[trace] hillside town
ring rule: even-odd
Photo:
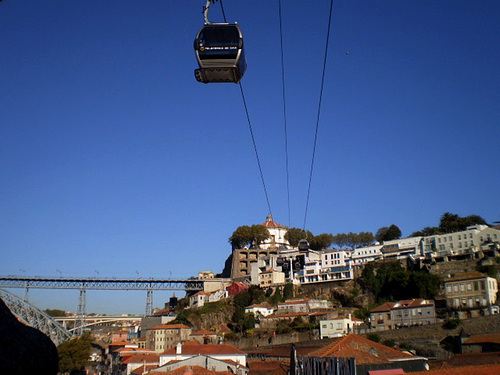
[[[199,272],[197,278],[204,281],[204,290],[178,298],[174,296],[151,316],[146,316],[138,323],[91,332],[105,344],[102,352],[94,351],[94,373],[138,375],[143,374],[297,374],[293,366],[343,366],[345,374],[489,374],[500,374],[500,327],[498,295],[500,228],[478,223],[455,232],[394,239],[362,247],[314,250],[300,242],[296,247],[287,240],[287,228],[277,223],[269,215],[261,225],[269,234],[261,243],[233,249],[226,266],[229,276],[205,270]],[[403,283],[421,286],[418,276],[427,283],[437,283],[417,292],[403,288]],[[377,296],[371,287],[369,270],[374,271],[374,278],[386,292]]]

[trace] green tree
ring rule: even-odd
[[[422,229],[422,230],[414,232],[410,235],[410,237],[414,237],[423,236],[423,237],[427,236],[431,236],[441,234],[441,232],[439,228],[437,227],[426,227]]]
[[[350,232],[346,234],[346,244],[349,248],[354,249],[361,243],[361,240],[359,235],[355,233],[351,232]]]
[[[333,241],[333,235],[328,233],[325,233],[315,236],[314,235],[310,241],[309,240],[310,248],[314,250],[319,250],[326,249],[330,247]]]
[[[459,215],[450,213],[451,212],[445,212],[440,219],[440,223],[439,228],[442,233],[451,233],[465,230],[469,226],[480,224],[487,225],[486,221],[482,217],[478,215],[471,215],[464,217],[460,217]]]
[[[61,373],[70,372],[68,373],[83,371],[89,362],[90,356],[92,349],[92,337],[89,332],[85,332],[82,336],[71,339],[60,344],[58,348],[59,362],[59,370]]]
[[[268,229],[261,225],[257,225],[247,226],[248,225],[241,226],[236,229],[228,240],[231,244],[234,249],[242,248],[246,246],[250,247],[253,245],[259,247],[262,242],[270,237]]]
[[[343,247],[347,246],[348,240],[347,235],[344,233],[339,233],[334,236],[333,235],[333,239],[332,243],[336,245],[340,248],[345,248]]]
[[[229,239],[229,241],[234,249],[240,249],[246,246],[250,246],[253,238],[252,237],[251,227],[246,225],[237,228]]]
[[[64,310],[56,309],[47,309],[43,311],[49,315],[49,316],[56,317],[63,317],[67,315],[65,311]]]
[[[313,238],[313,234],[309,231],[298,228],[292,227],[294,228],[289,228],[289,229],[285,235],[285,238],[289,243],[292,247],[297,247],[300,240],[304,239],[308,239],[309,240]]]
[[[409,272],[404,269],[398,261],[388,262],[368,263],[363,270],[360,281],[364,288],[370,291],[378,302],[389,300],[397,300],[406,297],[406,290],[409,280]]]
[[[259,224],[255,225],[252,225],[251,228],[252,241],[255,245],[258,249],[259,248],[261,243],[270,237],[270,234],[267,228]]]
[[[281,302],[283,302],[283,296],[281,292],[280,288],[277,288],[273,295],[270,297],[268,301],[272,304],[275,305]]]
[[[394,224],[390,225],[392,226],[379,228],[375,236],[376,240],[381,244],[385,241],[389,241],[400,238],[402,234],[401,230]]]
[[[287,283],[284,288],[283,291],[283,299],[286,300],[293,298],[294,291],[294,287],[292,283]]]
[[[440,287],[441,281],[438,275],[432,274],[422,270],[418,270],[420,271],[411,272],[409,276],[408,291],[409,296],[413,298],[433,298],[438,295]]]
[[[363,247],[368,246],[374,243],[375,242],[375,238],[372,232],[360,232],[359,235],[359,245]]]

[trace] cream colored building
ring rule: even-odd
[[[444,258],[463,255],[472,255],[482,250],[489,250],[489,245],[493,243],[499,244],[500,240],[500,230],[483,225],[473,225],[475,226],[470,226],[464,231],[426,237],[425,238],[425,251],[429,252],[433,251],[433,258]]]
[[[271,270],[264,271],[259,274],[259,286],[262,288],[267,288],[273,286],[277,286],[286,284],[285,283],[285,274],[282,272],[273,269],[269,269]]]
[[[180,342],[187,341],[192,332],[191,328],[182,324],[169,324],[165,325],[159,325],[147,329],[146,334],[146,348],[154,350],[156,353],[160,353],[176,345]]]
[[[483,310],[486,312],[488,307],[493,305],[497,302],[498,284],[497,280],[479,272],[474,271],[460,274],[444,280],[445,294],[446,302],[448,309],[457,310]]]

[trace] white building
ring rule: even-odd
[[[500,230],[495,229],[484,225],[473,225],[475,226],[470,226],[464,231],[425,237],[425,246],[426,252],[433,252],[433,258],[442,258],[452,256],[471,255],[481,250],[488,250],[489,244],[500,242]]]
[[[319,259],[309,259],[304,266],[303,270],[297,273],[297,277],[301,285],[302,284],[306,284],[322,282],[351,280],[353,276],[351,265],[351,254],[352,250],[341,250],[325,250],[319,253]]]
[[[419,257],[424,255],[423,237],[410,237],[408,238],[399,239],[388,241],[384,241],[381,249],[380,249],[385,259],[386,258],[390,258],[399,259],[409,257],[407,256]]]
[[[274,309],[269,303],[265,302],[261,304],[256,304],[249,306],[245,308],[245,313],[253,313],[255,317],[264,317],[273,314],[274,310]]]
[[[352,252],[351,257],[351,262],[352,266],[361,266],[365,264],[382,258],[382,254],[381,250],[383,245],[372,245],[365,247],[357,248]]]
[[[201,344],[196,341],[187,341],[184,344],[180,343],[160,354],[160,367],[173,361],[181,361],[200,355],[208,356],[214,359],[227,361],[228,360],[246,367],[246,353],[231,345],[225,344]]]
[[[354,327],[360,325],[364,322],[356,318],[352,318],[350,314],[346,317],[339,317],[332,319],[326,320],[322,320],[319,322],[320,328],[320,339],[328,338],[341,337],[354,332]]]
[[[289,242],[285,239],[285,235],[288,231],[288,227],[279,224],[273,221],[273,217],[270,215],[268,215],[265,222],[262,225],[270,232],[270,237],[259,245],[261,249],[288,249],[290,246]]]

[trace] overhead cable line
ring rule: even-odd
[[[281,0],[279,0],[279,26],[280,32],[281,66],[282,88],[283,111],[284,123],[284,140],[285,156],[286,178],[287,199],[288,211],[288,225],[291,226],[290,194],[289,177],[289,168],[288,147],[287,124],[286,96],[285,79],[284,56],[283,40],[282,19],[282,11]]]
[[[272,212],[269,198],[266,186],[262,168],[255,139],[247,105],[242,84],[239,81],[238,85],[239,85],[242,98],[249,128],[250,133],[255,154],[262,183],[267,204],[268,208],[268,212],[272,217]],[[222,0],[220,0],[221,9],[223,14],[224,22],[227,23],[227,21]]]
[[[303,228],[305,231],[308,210],[310,195],[312,180],[314,165],[316,149],[318,134],[323,92],[325,75],[327,58],[332,16],[333,4],[333,0],[330,0],[330,7],[328,24],[324,57],[323,62],[323,66],[319,98],[317,114],[316,123],[315,133],[313,145],[313,150],[310,169],[309,178],[305,209],[303,225]]]

